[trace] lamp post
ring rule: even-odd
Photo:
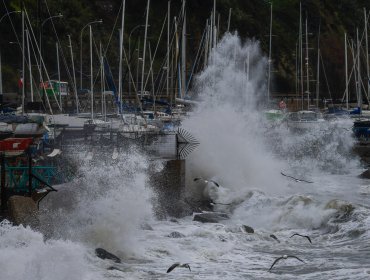
[[[40,47],[39,56],[39,61],[40,73],[42,73],[42,41],[43,27],[46,22],[54,18],[60,18],[64,16],[60,13],[57,15],[56,15],[46,18],[42,23],[40,28],[39,41],[39,49]],[[42,80],[42,74],[39,75],[41,75],[40,79],[40,83]]]
[[[80,89],[82,89],[82,36],[83,32],[86,27],[91,25],[94,24],[99,23],[103,23],[102,19],[94,21],[88,23],[81,29],[80,36]]]
[[[9,14],[17,13],[21,13],[21,11],[16,10],[18,11],[12,11],[4,14],[0,19],[0,24],[4,17],[5,18],[7,16],[11,15]]]

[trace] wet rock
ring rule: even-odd
[[[254,229],[251,227],[246,225],[242,225],[242,229],[247,233],[254,233]]]
[[[173,232],[171,232],[168,236],[168,237],[173,238],[184,238],[185,236],[185,235],[179,232],[175,231]]]
[[[96,256],[102,259],[108,259],[112,260],[117,263],[121,263],[121,259],[113,254],[109,252],[102,248],[96,248],[95,251]]]
[[[359,177],[362,178],[366,179],[370,179],[370,169],[367,169],[367,170],[360,174]]]
[[[218,223],[223,220],[229,219],[229,217],[227,214],[223,213],[202,213],[198,214],[195,214],[193,220],[194,221],[198,221],[204,223]]]
[[[175,223],[179,223],[177,219],[173,218],[172,218],[168,221]]]
[[[367,230],[359,229],[356,229],[352,230],[348,232],[348,236],[351,238],[357,238],[364,234],[366,231]]]
[[[327,203],[327,206],[326,204],[325,209],[332,209],[337,210],[337,215],[334,217],[337,218],[333,221],[335,222],[339,222],[340,223],[349,221],[351,218],[355,208],[352,204],[348,202],[335,199]]]

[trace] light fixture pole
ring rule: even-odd
[[[54,18],[61,18],[64,16],[60,13],[57,15],[56,15],[46,18],[42,23],[40,28],[39,41],[39,56],[40,78],[40,82],[42,82],[43,81],[42,76],[42,43],[43,27],[46,22],[53,19]]]

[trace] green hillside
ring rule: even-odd
[[[70,80],[65,67],[72,68],[67,34],[71,36],[76,70],[77,82],[79,86],[80,65],[80,31],[87,23],[101,18],[104,23],[100,25],[93,25],[94,40],[98,48],[100,40],[105,49],[110,41],[107,54],[113,73],[117,73],[118,51],[118,29],[120,25],[119,11],[121,6],[121,0],[98,0],[94,1],[84,0],[23,0],[38,41],[43,21],[42,38],[42,48],[47,68],[52,78],[56,78],[56,71],[55,45],[57,38],[54,32],[51,20],[44,22],[49,16],[62,13],[64,18],[55,18],[53,22],[59,38],[65,62],[61,67],[63,79]],[[317,52],[318,29],[321,23],[320,44],[325,70],[333,97],[342,97],[345,87],[344,64],[344,32],[347,32],[350,39],[356,39],[356,27],[362,35],[364,27],[364,7],[369,12],[370,0],[308,0],[301,1],[304,20],[307,16],[309,39],[309,55],[312,68],[311,79],[315,79]],[[274,71],[273,93],[295,93],[296,50],[299,28],[299,0],[274,0],[273,5],[273,35],[272,52]],[[242,38],[254,38],[260,41],[264,52],[268,54],[268,41],[270,14],[270,2],[261,0],[217,0],[217,11],[220,16],[220,33],[226,32],[229,9],[232,7],[231,30],[236,30]],[[4,91],[16,91],[22,62],[20,49],[16,43],[15,31],[19,35],[21,31],[21,14],[13,14],[1,21],[0,49],[2,54]],[[210,15],[214,0],[188,0],[186,4],[188,20],[188,66],[194,58],[207,19]],[[127,50],[131,30],[138,25],[145,24],[145,14],[146,0],[126,0],[125,44]],[[167,11],[167,0],[152,0],[149,19],[149,39],[153,51]],[[89,68],[89,51],[88,30],[86,27],[82,37],[83,69],[84,79],[88,79],[85,74]],[[0,16],[9,11],[21,9],[21,0],[8,0],[0,4]],[[141,27],[131,34],[130,46],[134,57],[138,41],[143,35]],[[166,53],[165,38],[161,43],[155,65],[158,68]],[[179,13],[181,1],[172,0],[171,19]],[[329,98],[327,86],[324,77],[321,81],[321,92]],[[365,59],[361,60],[365,70]]]

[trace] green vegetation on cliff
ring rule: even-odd
[[[97,44],[101,41],[104,46],[111,40],[107,54],[113,73],[117,72],[118,50],[118,31],[120,19],[115,24],[122,2],[121,0],[23,0],[34,29],[36,38],[39,37],[41,23],[51,15],[62,13],[63,18],[53,20],[68,67],[70,68],[69,44],[67,35],[71,35],[76,68],[77,84],[79,84],[80,38],[81,29],[89,22],[102,18],[104,23],[93,27],[94,37]],[[345,89],[344,64],[344,32],[348,33],[349,38],[356,38],[356,27],[362,35],[364,24],[364,7],[369,12],[370,0],[301,0],[303,19],[307,16],[310,48],[309,55],[312,66],[312,80],[314,80],[316,70],[318,29],[321,23],[320,45],[329,85],[333,96],[341,97]],[[299,23],[299,0],[273,0],[273,35],[272,52],[274,72],[273,92],[291,93],[295,92],[296,44],[298,39]],[[267,54],[268,50],[270,11],[270,1],[258,0],[217,0],[217,11],[220,16],[220,34],[226,31],[229,8],[232,8],[231,31],[237,31],[241,38],[254,38],[260,41],[263,51]],[[21,32],[21,16],[13,13],[9,18],[5,17],[1,22],[0,50],[2,55],[4,91],[16,91],[21,65],[21,55],[20,50],[15,43],[16,39],[13,28],[19,36]],[[188,37],[189,66],[194,58],[207,19],[210,15],[213,5],[213,0],[187,0],[186,4],[188,21],[187,31]],[[146,0],[126,0],[125,47],[127,51],[130,32],[135,26],[144,24]],[[55,47],[56,37],[50,20],[43,24],[42,45],[45,62],[52,78],[56,77]],[[149,38],[153,50],[157,41],[167,10],[167,0],[151,0]],[[6,13],[5,3],[8,11],[21,9],[21,0],[5,0],[0,5],[0,17]],[[83,73],[87,72],[89,66],[88,47],[88,28],[83,34]],[[181,0],[172,0],[171,18],[177,15],[181,7]],[[139,27],[131,36],[131,47],[135,52],[138,35],[144,35]],[[164,39],[158,52],[157,67],[166,54],[165,41]],[[321,81],[321,92],[329,98],[326,82]],[[64,79],[69,79],[63,66],[62,71]]]

